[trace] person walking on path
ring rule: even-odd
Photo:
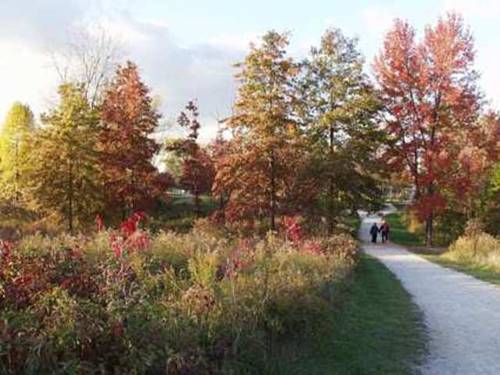
[[[381,233],[382,239],[382,243],[384,243],[388,241],[388,239],[390,228],[388,223],[384,220],[379,230]]]
[[[372,239],[371,243],[375,243],[377,242],[378,232],[379,234],[379,229],[376,223],[373,223],[372,228],[371,226],[370,232]]]

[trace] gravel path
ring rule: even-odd
[[[456,271],[439,266],[424,259],[393,244],[375,245],[365,243],[364,248],[365,252],[383,262],[401,281],[403,285],[423,312],[430,339],[428,356],[421,370],[423,374],[456,375],[500,375],[500,288]],[[374,221],[380,221],[380,217],[365,216],[360,231],[360,238],[367,243],[369,228]]]

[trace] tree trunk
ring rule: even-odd
[[[330,174],[329,181],[329,193],[328,202],[329,200],[328,208],[330,212],[327,214],[328,220],[328,230],[330,234],[334,232],[334,219],[333,217],[335,205],[334,201],[335,189],[335,183],[333,174]],[[334,128],[332,123],[329,130],[329,144],[330,162],[334,161],[333,160],[334,154]],[[330,173],[333,169],[332,167]]]
[[[431,247],[433,244],[433,225],[434,215],[432,212],[426,220],[426,245],[427,247]]]
[[[20,177],[19,168],[18,161],[19,163],[19,143],[16,139],[15,148],[15,160],[14,165],[15,163],[15,185],[14,190],[15,188],[14,197],[14,201],[19,204],[19,181]]]
[[[195,212],[196,216],[199,217],[201,216],[201,205],[200,196],[199,192],[197,188],[194,189],[194,195],[193,193],[194,198]]]
[[[276,213],[276,179],[275,172],[276,174],[275,167],[276,169],[275,160],[275,154],[273,149],[271,152],[270,169],[271,179],[270,184],[271,184],[270,188],[271,188],[270,194],[271,192],[270,201],[270,226],[272,231],[275,231],[276,229],[275,217]]]
[[[432,246],[433,242],[433,230],[434,212],[432,208],[431,207],[430,214],[427,216],[426,221],[426,246],[428,247]],[[434,186],[432,183],[428,185],[427,189],[427,193],[430,198],[434,193]]]
[[[68,229],[70,234],[72,235],[73,233],[73,192],[73,165],[72,161],[69,161],[68,188]]]

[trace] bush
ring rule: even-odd
[[[15,246],[5,243],[0,250],[0,373],[148,373],[191,374],[255,370],[261,372],[274,344],[284,337],[304,334],[318,328],[327,312],[328,299],[336,298],[334,284],[343,282],[352,269],[357,257],[356,242],[343,235],[322,239],[306,238],[291,242],[274,234],[263,238],[248,238],[230,237],[206,221],[197,222],[193,231],[183,234],[161,232],[153,236],[139,229],[136,223],[130,222],[117,231],[103,231],[91,236],[62,236],[51,238],[38,235],[24,238]]]
[[[456,262],[476,265],[488,267],[500,272],[500,239],[482,231],[482,227],[477,221],[470,221],[467,225],[464,235],[454,242],[449,248],[447,252],[442,255],[443,258]]]

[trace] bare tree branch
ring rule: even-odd
[[[91,29],[83,28],[74,29],[69,33],[70,38],[66,46],[60,50],[51,52],[52,65],[62,83],[73,82],[82,85],[86,98],[93,107],[97,106],[102,98],[103,93],[117,64],[124,54],[121,47],[121,43],[117,39],[113,37],[101,26],[95,26]]]

